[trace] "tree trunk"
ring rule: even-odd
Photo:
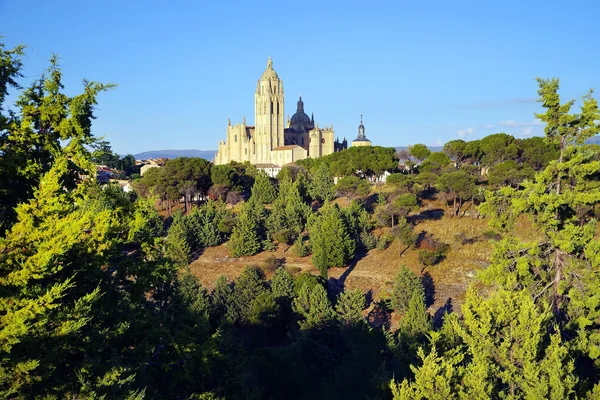
[[[554,291],[554,308],[553,306],[555,316],[558,316],[560,314],[560,310],[562,303],[562,296],[559,291],[559,286],[563,276],[563,271],[564,265],[562,256],[562,252],[558,249],[555,249],[554,260],[555,274],[553,283]]]
[[[458,197],[454,196],[453,205],[453,216],[454,218],[457,214],[457,198]]]

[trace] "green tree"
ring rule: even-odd
[[[275,272],[271,280],[271,288],[273,295],[277,299],[287,299],[291,300],[295,297],[293,276],[284,268],[278,268]]]
[[[418,237],[418,234],[414,232],[412,225],[405,220],[407,219],[401,219],[396,226],[392,229],[391,233],[400,240],[400,242],[406,247],[400,252],[400,256],[401,255],[412,246],[416,245]]]
[[[471,164],[476,164],[480,162],[483,155],[483,151],[481,149],[481,140],[473,140],[475,141],[470,141],[466,143],[465,147],[464,152],[465,161],[467,161]]]
[[[552,306],[554,323],[564,338],[571,338],[569,345],[597,362],[600,355],[600,337],[597,333],[597,322],[600,317],[600,304],[597,300],[600,277],[595,272],[600,264],[600,246],[595,238],[596,222],[594,218],[579,216],[577,210],[581,207],[595,207],[600,201],[600,188],[597,182],[600,166],[596,152],[581,144],[600,131],[600,114],[596,100],[589,94],[584,96],[580,113],[569,113],[574,101],[561,104],[558,92],[558,80],[539,80],[539,96],[546,113],[537,115],[546,125],[546,138],[560,147],[559,159],[552,162],[531,181],[525,181],[519,189],[508,187],[486,193],[486,202],[480,207],[483,213],[492,217],[490,226],[500,229],[512,229],[515,219],[520,215],[529,216],[541,236],[536,240],[522,241],[512,236],[499,243],[492,256],[491,264],[482,275],[483,282],[491,283],[512,291],[524,288],[541,308],[548,304]]]
[[[402,265],[394,281],[392,290],[391,299],[392,307],[398,312],[402,314],[406,313],[409,307],[409,304],[414,294],[424,297],[425,295],[423,286],[419,277],[405,266]]]
[[[262,204],[270,204],[276,199],[277,195],[277,191],[275,186],[268,175],[264,171],[260,171],[256,177],[254,184],[252,187],[252,197],[254,197],[256,201]]]
[[[387,177],[386,181],[386,185],[390,185],[403,191],[411,191],[414,181],[413,176],[402,173],[392,173]]]
[[[265,239],[265,232],[264,228],[265,218],[265,213],[264,206],[255,199],[250,198],[248,202],[244,204],[230,238],[229,246],[232,256],[237,257],[257,254],[261,249],[262,243]]]
[[[308,188],[309,194],[313,199],[325,202],[333,199],[334,195],[333,187],[334,185],[334,181],[331,172],[326,164],[322,163],[316,169],[311,177]]]
[[[417,196],[411,193],[404,193],[397,196],[392,200],[390,205],[388,206],[390,214],[392,218],[392,228],[394,225],[394,217],[398,217],[402,219],[406,218],[410,212],[418,210],[418,201]]]
[[[267,221],[267,227],[273,238],[282,243],[290,244],[299,237],[304,230],[307,219],[311,212],[310,206],[305,203],[299,191],[299,186],[298,182],[292,183],[288,181],[283,181],[280,186],[280,191],[278,196],[271,208],[271,212]]]
[[[443,150],[446,155],[454,162],[457,168],[460,168],[461,164],[465,161],[465,151],[467,144],[464,140],[457,139],[459,140],[453,140],[448,142],[444,144]]]
[[[52,56],[46,75],[34,81],[30,87],[22,92],[16,102],[17,111],[5,117],[1,112],[9,87],[19,88],[15,79],[21,75],[23,47],[19,46],[11,50],[6,50],[4,44],[0,44],[0,171],[0,232],[7,230],[16,218],[15,205],[31,199],[44,173],[48,172],[56,159],[62,155],[63,145],[68,142],[70,148],[71,166],[81,166],[81,170],[70,169],[66,171],[65,182],[66,188],[72,189],[82,175],[95,169],[89,163],[89,153],[86,147],[92,145],[96,141],[91,132],[91,127],[98,95],[114,86],[85,80],[82,94],[69,97],[63,91],[62,72],[58,64],[58,56]]]
[[[337,314],[337,318],[340,323],[345,326],[354,326],[365,322],[362,312],[365,307],[366,301],[364,293],[358,289],[355,290],[343,292],[338,299],[335,309]]]
[[[247,324],[252,322],[256,322],[257,318],[260,319],[259,315],[261,307],[255,305],[256,300],[263,294],[268,292],[264,275],[260,269],[256,267],[246,267],[236,280],[232,297],[232,302],[233,320],[238,323],[243,324]],[[271,301],[263,297],[260,301],[268,305]]]
[[[499,187],[506,186],[517,187],[523,180],[532,178],[535,174],[535,170],[531,167],[520,164],[513,160],[508,160],[497,164],[490,168],[488,172],[489,182],[492,186]]]
[[[459,170],[446,173],[440,176],[438,180],[438,186],[439,190],[445,193],[453,202],[453,216],[458,216],[460,213],[460,209],[464,201],[466,201],[473,196],[475,189],[475,178],[467,172],[463,170]]]
[[[519,148],[521,162],[537,171],[539,171],[547,166],[550,161],[557,160],[559,156],[559,146],[557,143],[549,142],[543,137],[534,136],[530,138],[520,140],[517,144]]]
[[[120,168],[119,156],[111,150],[112,148],[109,142],[104,140],[101,140],[97,142],[92,144],[93,151],[91,155],[91,161],[99,165],[104,165],[110,168]]]
[[[184,218],[179,212],[174,215],[173,221],[170,227],[165,243],[165,249],[166,255],[172,259],[176,263],[180,265],[187,265],[191,255],[191,249],[188,240],[188,233]]]
[[[342,213],[337,205],[333,205],[321,209],[321,214],[313,216],[309,224],[309,232],[313,255],[312,258],[313,263],[319,270],[325,279],[327,276],[327,269],[330,267],[336,267],[345,266],[354,257],[355,249],[355,242],[352,238],[347,227]]]
[[[128,154],[119,160],[119,169],[125,172],[126,176],[130,176],[136,171],[135,158],[132,154]],[[136,172],[139,173],[139,167]]]
[[[224,202],[210,200],[201,206],[193,209],[189,215],[185,217],[185,222],[188,233],[188,242],[194,251],[207,247],[217,246],[224,242],[228,234],[228,229],[225,225],[232,219],[232,215],[231,211],[227,209]]]
[[[550,335],[548,326],[550,314],[547,309],[540,312],[529,295],[523,291],[508,291],[501,289],[485,301],[471,288],[467,294],[466,302],[462,309],[464,317],[464,327],[458,326],[459,334],[465,343],[472,358],[465,371],[464,390],[471,397],[496,395],[513,397],[562,399],[571,397],[576,380],[572,373],[574,368],[573,362],[567,359],[567,350],[561,343],[560,336],[556,334]]]
[[[304,330],[324,327],[334,322],[335,314],[327,295],[325,288],[322,285],[318,284],[311,287],[310,285],[302,285],[299,290],[297,297],[293,301],[293,308],[295,312],[301,315],[303,319],[299,321],[299,327]]]
[[[211,180],[214,185],[218,185],[223,186],[229,189],[233,188],[236,172],[230,165],[215,165],[211,170]]]
[[[414,381],[412,382],[405,380],[399,385],[392,380],[391,384],[392,395],[394,400],[405,400],[422,399],[435,400],[458,399],[459,387],[459,367],[457,364],[462,360],[462,354],[455,355],[454,357],[439,357],[435,342],[436,339],[432,339],[431,350],[427,356],[422,348],[418,348],[418,355],[423,364],[418,368],[411,365],[411,369],[414,374]]]
[[[431,318],[426,308],[425,299],[424,295],[415,290],[410,298],[406,312],[403,316],[400,323],[400,329],[402,333],[410,338],[414,341],[425,336],[432,328]]]
[[[441,152],[433,152],[423,161],[419,167],[420,172],[428,173],[432,173],[438,175],[440,174],[450,165],[451,161],[449,157],[445,153]]]
[[[339,195],[347,197],[348,205],[352,199],[356,197],[360,197],[364,196],[368,194],[370,190],[370,186],[367,181],[356,176],[347,176],[339,179],[337,184],[334,187],[334,191],[336,191]]]
[[[481,161],[483,165],[489,167],[508,160],[516,160],[518,157],[518,148],[515,139],[511,136],[504,133],[497,133],[485,137],[479,142],[479,146],[483,154]]]
[[[214,326],[219,326],[226,322],[230,317],[235,318],[235,311],[233,305],[233,291],[231,286],[225,276],[220,276],[215,283],[215,287],[211,295],[211,318]]]
[[[250,321],[253,324],[268,327],[273,325],[277,321],[280,312],[280,308],[271,292],[266,291],[261,293],[253,300],[252,305]]]
[[[409,151],[411,156],[418,160],[420,162],[421,162],[427,158],[428,158],[431,153],[431,152],[427,147],[426,145],[422,144],[414,144],[416,145],[409,146]]]

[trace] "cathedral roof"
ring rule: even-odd
[[[279,79],[277,74],[274,70],[272,64],[272,60],[270,56],[267,63],[267,67],[266,69],[263,73],[261,77],[262,80],[262,78]]]
[[[363,124],[362,118],[362,114],[361,116],[360,123],[358,130],[358,134],[357,138],[352,142],[369,142],[371,141],[367,139],[365,135],[365,128]]]
[[[297,104],[297,111],[292,117],[290,121],[291,125],[295,125],[310,126],[311,124],[311,119],[304,111],[304,104],[302,100],[302,99],[301,95]]]
[[[294,149],[302,146],[296,145],[286,145],[282,146],[279,146],[273,149],[273,151],[288,150]]]

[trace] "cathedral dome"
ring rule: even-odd
[[[290,121],[292,126],[293,125],[299,125],[307,127],[311,125],[311,119],[304,111],[304,104],[302,100],[301,95],[297,104],[297,111],[292,117]]]
[[[279,79],[277,74],[274,70],[272,66],[272,62],[271,57],[269,57],[266,70],[263,73],[261,77],[261,79],[264,78],[275,79]]]
[[[358,135],[356,139],[352,142],[371,142],[366,138],[365,133],[365,128],[363,124],[362,118],[362,114],[361,117],[360,124],[358,130]]]

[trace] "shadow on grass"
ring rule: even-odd
[[[424,289],[426,307],[430,307],[435,301],[435,292],[436,294],[435,286],[433,278],[429,272],[425,272],[420,279]]]
[[[423,211],[417,214],[407,217],[407,221],[415,225],[422,221],[429,220],[434,220],[436,221],[441,219],[444,215],[444,210],[440,208],[435,208],[437,209],[432,209]]]
[[[436,329],[438,329],[442,327],[445,315],[452,313],[453,309],[453,305],[452,298],[449,297],[446,301],[445,304],[436,310],[433,317],[433,324]]]
[[[362,250],[357,252],[354,258],[339,278],[334,278],[330,277],[328,280],[328,290],[330,294],[336,296],[343,292],[345,288],[345,283],[347,279],[350,274],[355,268],[357,264],[360,260],[366,256],[367,252]]]

